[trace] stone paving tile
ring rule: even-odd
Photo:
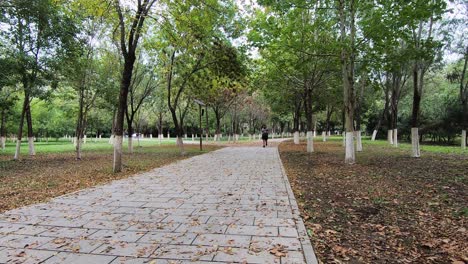
[[[131,242],[135,242],[145,235],[146,233],[147,232],[129,231],[105,230],[100,230],[87,237],[90,239],[99,240],[108,242],[109,241],[116,241]]]
[[[282,257],[281,260],[281,264],[306,264],[303,254],[300,252],[295,251],[292,251],[288,252],[286,257]]]
[[[177,245],[181,244],[190,245],[194,240],[197,235],[198,234],[192,233],[184,233],[166,232],[168,233],[162,232],[148,232],[137,242],[144,243],[169,244],[173,244]]]
[[[261,217],[257,217],[256,216],[254,225],[261,226],[268,226],[287,227],[295,227],[295,223],[293,219],[287,218],[275,218]]]
[[[228,227],[227,225],[206,224],[204,224],[194,225],[190,224],[182,224],[174,231],[183,233],[187,232],[192,233],[203,234],[207,233],[208,234],[221,234],[225,233],[225,232]]]
[[[217,247],[193,246],[169,245],[165,245],[158,248],[151,256],[151,257],[163,259],[173,259],[184,260],[197,261],[201,260],[202,261],[211,261],[216,253]]]
[[[0,236],[0,245],[11,248],[24,249],[24,248],[33,249],[52,240],[54,238],[44,237],[40,237],[25,235],[20,235],[8,234],[10,235]]]
[[[117,220],[121,221],[125,221],[133,223],[144,222],[150,222],[154,223],[161,222],[165,217],[166,219],[167,215],[152,213],[154,214],[126,214]]]
[[[127,216],[127,214],[119,213],[108,213],[94,212],[90,212],[80,216],[81,219],[100,220],[104,220],[111,221],[118,220],[121,218],[125,216]]]
[[[205,224],[208,220],[211,217],[207,216],[202,216],[194,215],[190,216],[178,215],[169,215],[160,222],[162,222],[166,223],[167,222],[181,223],[190,224]]]
[[[90,221],[87,219],[70,219],[57,217],[45,217],[37,225],[57,227],[55,226],[62,227],[82,227],[87,223]]]
[[[40,233],[40,236],[51,237],[72,238],[85,238],[94,233],[98,231],[97,229],[74,228],[61,227],[52,227],[47,230],[47,231]]]
[[[213,260],[215,261],[226,262],[233,263],[231,262],[247,263],[270,264],[280,264],[281,260],[268,252],[269,251],[255,252],[251,251],[247,249],[241,248],[220,248],[217,253]]]
[[[113,256],[96,255],[90,254],[70,253],[62,252],[61,252],[56,255],[55,255],[43,262],[45,264],[55,264],[72,263],[76,264],[80,263],[85,264],[107,264],[112,262],[117,257]]]
[[[278,236],[278,228],[276,227],[269,227],[249,226],[231,226],[227,229],[226,234],[246,235],[259,236]]]
[[[229,225],[253,225],[254,223],[254,217],[225,217],[215,216],[211,216],[207,222],[209,224]]]
[[[248,248],[250,243],[251,237],[249,236],[230,235],[220,234],[202,234],[197,236],[197,238],[193,241],[192,245],[199,245],[208,246],[213,245],[225,247],[244,247]]]
[[[211,264],[215,263],[220,264],[220,262],[202,261],[179,260],[175,259],[163,259],[157,258],[153,259],[149,258],[135,258],[123,257],[119,257],[114,260],[111,264],[190,264]]]
[[[101,229],[121,230],[124,230],[130,227],[132,224],[128,222],[124,221],[117,221],[97,220],[92,220],[83,225],[84,228]]]
[[[296,228],[292,227],[279,227],[279,235],[285,237],[298,237],[298,233]]]
[[[302,248],[301,243],[298,238],[280,237],[261,237],[253,236],[251,240],[251,248],[261,249],[266,250],[272,249],[276,244],[282,245],[286,247],[288,251],[300,251]]]
[[[18,249],[8,248],[0,251],[0,263],[15,263],[30,264],[34,264],[39,263],[49,258],[58,252],[28,249]]]
[[[149,222],[139,222],[126,229],[129,231],[151,232],[171,232],[177,229],[181,224],[179,223],[169,223]]]
[[[103,244],[91,253],[97,254],[110,255],[116,256],[139,257],[149,257],[159,246],[155,244],[135,243],[120,242],[118,243],[107,243]]]
[[[55,238],[50,241],[36,248],[40,249],[60,251],[64,251],[78,253],[90,253],[98,247],[104,243],[102,241],[85,239],[79,238]]]
[[[55,198],[48,202],[11,210],[0,215],[0,263],[7,261],[57,263],[153,263],[241,263],[304,263],[307,255],[310,263],[317,263],[298,214],[297,205],[282,167],[277,148],[237,147],[224,149],[188,159],[125,179]],[[288,250],[287,256],[279,259],[268,252],[276,244],[285,245]],[[37,259],[26,259],[26,255]]]

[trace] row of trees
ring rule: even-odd
[[[122,144],[125,133],[129,135],[129,152],[133,151],[132,134],[138,132],[162,134],[165,127],[174,133],[182,154],[184,133],[198,131],[198,113],[194,99],[205,102],[210,113],[205,123],[210,123],[216,139],[223,133],[237,134],[246,126],[251,134],[264,123],[278,131],[293,131],[295,143],[299,143],[299,131],[307,132],[307,151],[313,152],[313,135],[318,131],[344,131],[346,138],[346,163],[355,163],[354,137],[357,142],[357,151],[362,151],[361,132],[365,129],[375,139],[383,128],[387,129],[388,140],[398,146],[398,128],[413,141],[413,157],[420,157],[419,142],[423,134],[441,135],[443,131],[462,129],[462,146],[466,145],[467,110],[468,94],[466,71],[468,54],[467,44],[462,32],[466,32],[467,5],[461,1],[448,4],[443,0],[397,2],[389,0],[369,1],[344,0],[288,1],[260,0],[258,4],[240,9],[233,0],[194,0],[190,1],[154,0],[121,1],[117,0],[36,0],[5,0],[0,5],[0,138],[3,146],[8,132],[17,138],[15,159],[19,159],[22,136],[27,133],[30,155],[34,155],[34,139],[39,133],[45,137],[71,134],[75,137],[77,158],[81,159],[81,145],[86,134],[110,134],[114,148],[114,172],[122,169]],[[462,59],[445,66],[441,57],[448,52],[462,55]],[[247,35],[248,45],[232,45],[242,39],[243,34]],[[259,55],[248,56],[252,50],[257,50]],[[446,109],[447,115],[439,116]]]
[[[412,157],[419,157],[421,114],[421,104],[423,96],[433,98],[436,94],[425,94],[428,78],[441,73],[443,52],[459,53],[464,56],[462,66],[457,63],[450,66],[455,73],[450,81],[459,85],[459,107],[447,109],[460,113],[449,129],[462,128],[462,147],[466,146],[466,132],[468,113],[466,109],[467,83],[465,75],[466,71],[467,46],[466,39],[458,35],[454,29],[466,32],[467,6],[463,1],[452,3],[449,9],[446,1],[440,0],[403,2],[389,1],[322,0],[318,1],[259,1],[262,7],[252,9],[249,39],[259,50],[262,57],[261,62],[262,85],[274,111],[283,115],[292,114],[296,143],[302,114],[304,116],[309,152],[313,151],[313,133],[316,129],[315,115],[324,115],[326,131],[330,129],[330,119],[334,111],[342,112],[341,121],[346,138],[346,163],[355,163],[354,137],[357,139],[357,151],[362,150],[361,131],[364,117],[372,110],[374,116],[378,113],[379,117],[373,132],[373,140],[384,122],[393,143],[397,147],[399,106],[403,96],[413,96],[409,123],[411,127]],[[375,105],[383,101],[383,109],[376,109]],[[288,96],[277,96],[287,90]],[[456,89],[447,93],[454,94]],[[412,92],[407,91],[410,85]]]
[[[152,120],[159,119],[157,126],[161,133],[164,116],[168,113],[182,153],[183,149],[182,138],[186,127],[185,120],[192,108],[194,99],[204,100],[213,111],[216,118],[216,133],[221,134],[221,120],[232,106],[237,106],[239,110],[248,108],[248,102],[256,100],[248,86],[247,77],[246,58],[230,41],[238,36],[242,29],[242,24],[236,12],[237,8],[233,2],[209,0],[184,2],[147,0],[129,1],[90,1],[86,0],[64,1],[40,0],[31,2],[23,0],[9,0],[1,4],[1,22],[2,34],[0,39],[2,76],[0,85],[1,93],[2,142],[5,142],[7,122],[17,124],[16,134],[17,140],[15,159],[19,159],[24,124],[26,118],[30,155],[34,155],[34,135],[31,109],[33,102],[48,108],[40,102],[65,102],[62,106],[53,106],[66,114],[69,100],[75,100],[72,111],[74,115],[77,158],[81,159],[81,144],[91,121],[98,123],[100,115],[112,120],[112,138],[114,146],[114,172],[122,169],[122,140],[125,132],[129,134],[129,151],[132,152],[132,136],[135,124],[142,114],[150,112]],[[239,129],[240,116],[231,117],[234,130]],[[18,99],[22,101],[21,114],[17,118],[15,109]],[[253,109],[248,115],[264,115]],[[95,123],[97,132],[103,128]],[[233,111],[234,115],[241,111]]]

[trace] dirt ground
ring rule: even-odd
[[[198,146],[186,145],[187,155],[181,156],[177,146],[148,147],[137,150],[133,155],[125,154],[123,158],[124,168],[123,172],[116,174],[112,173],[112,151],[85,152],[81,161],[76,161],[74,153],[47,154],[37,155],[33,157],[25,156],[21,161],[12,161],[10,156],[0,156],[0,212],[26,205],[45,201],[50,198],[114,180],[128,177],[136,173],[149,170],[182,159],[203,153],[198,151]],[[215,146],[208,146],[203,149],[208,151],[220,148]]]
[[[457,264],[468,263],[468,235],[467,231],[468,203],[468,155],[433,154],[424,153],[420,159],[410,158],[408,152],[389,147],[377,146],[364,146],[364,152],[357,154],[357,165],[344,165],[344,150],[339,142],[315,142],[315,153],[306,153],[306,144],[294,145],[291,141],[280,144],[280,154],[297,199],[317,256],[324,263],[450,263]]]

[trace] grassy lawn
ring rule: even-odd
[[[468,209],[468,153],[462,153],[457,147],[423,146],[422,157],[417,159],[409,157],[410,153],[408,144],[401,144],[399,149],[389,146],[383,141],[364,141],[364,152],[357,154],[357,165],[344,165],[344,150],[341,144],[341,139],[337,138],[326,143],[316,140],[314,153],[306,153],[306,144],[294,145],[291,141],[280,144],[280,153],[298,202],[318,258],[324,263],[466,263],[468,259],[467,225]]]
[[[69,140],[60,139],[59,141],[51,140],[48,142],[35,142],[35,149],[37,154],[48,153],[59,153],[72,152],[76,150],[74,146]],[[83,145],[83,152],[92,151],[104,151],[112,149],[114,147],[109,143],[109,139],[94,139],[92,138],[87,140],[87,143]],[[0,151],[0,157],[7,155],[14,156],[16,144],[8,140],[5,151]],[[140,140],[140,145],[144,147],[153,146],[159,146],[159,140],[155,139],[151,140],[147,139]],[[28,145],[27,141],[23,141],[21,147],[21,155],[28,155]],[[171,139],[169,140],[165,139],[161,141],[161,145],[175,145],[175,139]],[[135,148],[138,146],[138,141],[134,139],[133,144]],[[128,146],[126,138],[124,141],[124,147]]]
[[[160,146],[157,140],[141,142],[142,147],[138,147],[135,142],[135,153],[131,155],[125,152],[123,159],[124,167],[123,172],[116,174],[112,173],[112,147],[106,139],[95,143],[89,142],[84,147],[84,151],[81,162],[74,159],[73,145],[69,142],[60,142],[38,143],[36,147],[37,155],[31,158],[25,153],[20,161],[13,161],[12,158],[14,145],[10,146],[4,153],[0,154],[0,212],[30,204],[45,201],[50,198],[114,180],[128,177],[136,173],[146,171],[179,160],[211,151],[220,148],[215,146],[206,146],[203,152],[200,152],[197,145],[185,145],[187,155],[181,156],[179,151],[174,142],[167,141]],[[27,144],[23,148],[27,153]]]

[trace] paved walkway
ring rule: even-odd
[[[297,205],[279,159],[277,148],[243,147],[234,147],[220,150],[185,160],[126,179],[55,198],[49,202],[12,210],[0,215],[0,263],[191,263],[317,263],[298,212]]]

